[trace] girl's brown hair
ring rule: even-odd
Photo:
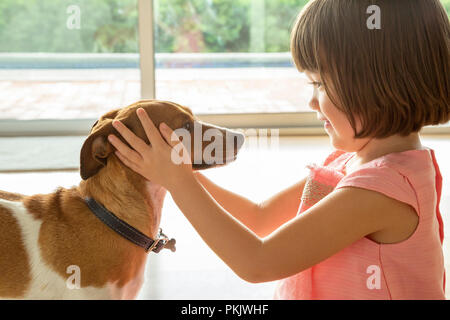
[[[450,107],[449,92],[450,58],[450,23],[444,8],[438,0],[311,0],[299,14],[291,36],[291,50],[294,61],[299,71],[317,72],[320,76],[331,101],[346,114],[355,132],[355,138],[369,137],[382,138],[396,134],[405,135],[419,131],[423,126],[441,124],[449,121]],[[380,29],[368,29],[367,22],[371,14],[366,13],[370,5],[376,5],[381,9]],[[361,120],[361,130],[357,133],[355,116]]]

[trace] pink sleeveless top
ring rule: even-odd
[[[293,276],[279,281],[274,299],[314,299],[329,300],[352,299],[445,299],[445,275],[442,245],[443,239],[443,225],[439,209],[439,204],[442,186],[442,178],[432,149],[422,149],[388,154],[360,166],[356,171],[346,174],[345,165],[354,154],[338,151],[332,152],[321,166],[309,165],[310,172],[302,196],[298,214],[303,212],[334,190],[344,187],[357,187],[372,190],[411,205],[419,216],[419,222],[415,232],[407,239],[397,244],[379,244],[366,237],[359,240],[325,260]]]

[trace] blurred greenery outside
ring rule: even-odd
[[[298,12],[309,1],[303,0],[154,0],[155,20],[155,52],[160,53],[189,52],[216,53],[223,52],[288,52],[290,30]],[[0,0],[0,52],[91,53],[138,53],[138,17],[137,0]],[[72,5],[79,6],[81,15],[81,29],[69,29],[66,25],[69,14],[66,9]],[[450,0],[442,0],[443,4],[450,15]]]
[[[141,97],[142,80],[139,61],[138,0],[0,0],[0,84],[5,94],[0,94],[0,118],[13,119],[23,117],[31,119],[50,118],[94,118],[108,110],[103,108],[113,105],[126,105]],[[300,78],[292,64],[289,53],[290,31],[298,13],[309,0],[143,0],[153,2],[154,15],[155,73],[156,99],[182,101],[197,113],[286,112],[309,112],[308,104],[310,93],[304,78]],[[74,13],[70,8],[80,9],[80,28],[70,28],[69,22]],[[441,0],[446,10],[450,15],[450,0]]]
[[[98,53],[138,53],[138,17],[137,0],[0,0],[0,52]],[[308,0],[154,0],[155,20],[155,51],[160,53],[183,52],[287,52],[289,48],[289,38],[290,28],[298,12]],[[80,29],[70,29],[65,26],[69,15],[65,10],[72,5],[80,7]]]

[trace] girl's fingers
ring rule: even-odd
[[[128,167],[134,171],[138,172],[139,174],[139,169],[137,165],[135,165],[135,163],[131,161],[126,157],[119,152],[120,151],[115,151],[115,155]]]
[[[124,154],[117,150],[114,152],[116,156],[121,157],[118,159],[123,160],[127,161],[126,162],[130,164],[132,163],[136,163],[136,161],[133,161]]]
[[[177,134],[168,126],[164,123],[161,123],[160,126],[160,130],[162,135],[168,144],[172,147],[176,146],[177,144],[181,143]]]
[[[171,150],[176,150],[179,157],[181,152],[181,158],[182,158],[181,162],[186,164],[191,162],[190,154],[187,150],[185,145],[181,142],[177,134],[169,127],[164,123],[161,123],[160,127],[161,133],[168,144],[173,148],[175,148]],[[182,148],[177,148],[175,147],[179,146]]]
[[[149,146],[141,139],[138,137],[121,122],[117,120],[114,120],[112,124],[113,124],[113,126],[130,145],[132,148],[142,154],[146,151]]]
[[[138,108],[136,112],[139,119],[144,129],[149,140],[152,145],[157,144],[161,142],[161,136],[158,130],[151,119],[150,118],[147,113],[143,108]]]
[[[137,152],[132,149],[131,149],[125,144],[117,137],[116,136],[111,134],[108,137],[109,142],[124,156],[131,161],[135,162],[135,163],[139,162],[142,158]]]

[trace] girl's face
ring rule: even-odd
[[[324,126],[325,130],[329,136],[332,144],[334,148],[348,152],[356,152],[362,149],[370,140],[369,138],[357,139],[354,138],[354,132],[346,115],[335,106],[329,98],[323,85],[319,74],[311,72],[305,71],[305,74],[312,84],[314,89],[312,97],[309,103],[310,108],[317,112],[318,119],[325,121]],[[356,117],[357,126],[357,130],[360,131],[360,123]]]

